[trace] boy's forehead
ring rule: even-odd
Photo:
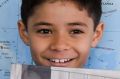
[[[52,4],[50,5],[55,4],[57,3],[58,5],[58,3],[63,6],[72,5],[73,5],[80,10],[82,10],[84,8],[85,9],[82,5],[75,0],[46,0],[41,4],[37,6],[41,6],[45,4]]]
[[[88,12],[87,9],[86,9],[82,7],[76,3],[75,3],[71,0],[62,0],[64,1],[59,0],[57,1],[55,0],[56,1],[52,3],[50,2],[46,2],[42,4],[37,6],[34,11],[37,12],[35,11],[42,12],[40,10],[49,10],[50,11],[51,9],[53,13],[55,8],[56,8],[60,10],[63,8],[64,9],[65,7],[65,10],[73,10],[74,8],[74,12],[76,8],[77,12],[80,11],[85,11],[88,16]],[[52,0],[50,0],[50,1],[51,1]],[[52,9],[53,9],[54,10],[52,10]],[[58,10],[58,12],[59,12],[59,11]],[[54,0],[53,0],[53,1],[54,1]],[[38,9],[39,9],[39,10],[38,10]]]
[[[38,11],[38,9],[41,10],[45,9],[43,10],[47,9],[45,10],[55,9],[57,6],[60,11],[61,7],[64,7],[70,9],[70,7],[72,11],[72,7],[73,8],[79,11],[84,11],[82,10],[86,11],[87,15],[89,15],[87,10],[79,5],[78,3],[74,2],[74,0],[47,0],[47,1],[37,6],[36,7],[34,10],[34,12]],[[54,2],[49,2],[52,1]],[[77,0],[75,0],[75,1],[76,1]],[[49,8],[48,9],[48,7],[49,7]],[[51,7],[51,8],[50,9],[50,7]],[[67,10],[67,9],[66,8],[66,10]],[[54,10],[53,11],[54,13]],[[41,12],[41,11],[40,10],[40,12]]]
[[[72,2],[74,1],[68,0],[69,1],[65,0],[67,2],[64,2],[60,0],[57,1],[55,0],[56,2],[50,3],[51,2],[46,2],[40,5],[39,5],[35,8],[35,12],[41,12],[45,11],[46,12],[51,11],[52,13],[55,12],[55,9],[59,12],[61,13],[61,11],[67,11],[65,10],[69,11],[73,12],[71,11],[77,12],[81,11],[79,12],[84,11],[87,16],[88,14],[88,13],[86,9],[84,8],[77,7],[79,6],[74,3]],[[38,9],[39,9],[39,10],[38,11]],[[42,10],[44,11],[41,11]],[[54,1],[54,0],[53,0],[53,1]]]
[[[63,3],[62,4],[59,0],[58,2],[52,3],[45,3],[37,7],[36,11],[35,9],[35,14],[32,14],[34,15],[30,17],[34,17],[33,19],[38,22],[41,21],[46,21],[53,24],[54,23],[62,24],[65,23],[63,24],[76,22],[79,23],[77,22],[85,23],[82,21],[88,21],[85,19],[89,19],[87,18],[91,19],[91,17],[88,17],[88,12],[84,10],[80,11],[79,10],[74,3],[69,2]],[[89,21],[92,22],[94,21]]]

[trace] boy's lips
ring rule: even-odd
[[[76,59],[74,58],[49,58],[51,59],[46,59],[50,62],[51,66],[64,67],[68,66],[71,61],[72,63],[72,60]]]

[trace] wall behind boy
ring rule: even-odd
[[[20,0],[0,0],[0,79],[9,79],[9,75],[10,75],[9,71],[10,69],[11,63],[22,63],[31,64],[32,60],[31,59],[31,55],[30,57],[29,50],[27,48],[22,42],[19,37],[17,27],[17,22],[20,16],[19,15],[20,11],[19,13],[20,5]]]
[[[92,68],[108,69],[120,70],[120,20],[119,22],[120,18],[120,0],[103,0],[102,6],[103,4],[103,10],[102,21],[106,22],[105,23],[105,31],[103,35],[104,35],[102,40],[98,46],[94,49],[92,49],[90,57],[88,62],[87,67]]]
[[[17,22],[20,17],[19,15],[20,3],[21,5],[20,0],[0,0],[0,79],[9,79],[9,72],[11,64],[12,63],[19,63],[32,64],[31,56],[30,55],[29,50],[23,43],[19,37],[17,27]],[[102,21],[106,22],[105,23],[105,30],[103,38],[100,43],[97,47],[91,50],[91,54],[89,58],[88,62],[85,67],[90,68],[105,69],[120,70],[120,24],[119,20],[120,16],[120,0],[103,0],[103,10]]]

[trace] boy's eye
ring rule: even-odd
[[[85,33],[83,31],[76,29],[74,30],[73,30],[69,33],[72,34],[78,34]]]
[[[45,34],[52,34],[52,30],[48,29],[41,29],[36,31],[38,32],[36,33]]]

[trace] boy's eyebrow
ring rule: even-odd
[[[67,23],[68,26],[78,26],[76,25],[81,26],[86,26],[87,28],[87,24],[80,22],[70,22],[72,23]],[[38,22],[32,25],[34,26],[34,27],[42,25],[51,26],[53,26],[53,24],[47,22],[41,21],[43,22]]]
[[[52,24],[47,22],[39,22],[32,25],[34,26],[38,26],[43,25],[52,26]]]
[[[76,25],[85,26],[87,27],[87,24],[80,22],[70,22],[72,23],[68,23],[67,25],[72,26]]]

